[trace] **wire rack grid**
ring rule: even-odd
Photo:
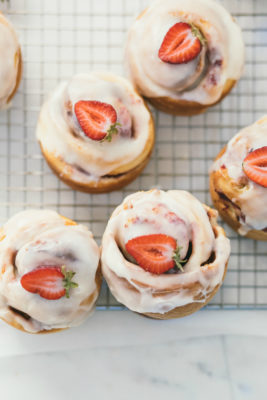
[[[25,208],[50,208],[89,226],[96,238],[100,240],[110,214],[126,195],[139,190],[154,187],[183,189],[191,192],[202,201],[210,204],[208,189],[208,170],[213,158],[228,140],[242,127],[251,123],[266,112],[267,96],[267,2],[263,0],[218,0],[235,16],[242,28],[246,45],[246,68],[243,78],[229,96],[220,104],[202,115],[193,117],[174,117],[154,111],[157,133],[156,145],[150,163],[138,179],[121,191],[102,195],[88,195],[71,190],[54,176],[42,157],[34,135],[39,111],[45,97],[60,81],[68,79],[75,73],[93,70],[107,70],[123,75],[123,50],[127,30],[137,15],[152,0],[11,0],[0,5],[1,9],[13,23],[19,35],[23,51],[24,67],[23,80],[10,109],[0,113],[0,223],[4,222],[13,214]],[[224,286],[206,308],[267,308],[267,259],[266,244],[238,237],[232,230],[225,226],[226,231],[231,240],[232,253]],[[99,309],[115,309],[120,307],[104,284],[97,304]]]

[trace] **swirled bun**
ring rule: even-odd
[[[157,0],[140,15],[130,29],[127,42],[125,59],[129,76],[139,92],[154,106],[160,110],[175,115],[192,115],[201,113],[222,100],[230,91],[240,77],[243,70],[244,60],[244,45],[240,28],[225,8],[213,0]]]
[[[21,49],[18,40],[17,36],[10,22],[5,18],[0,11],[0,53],[1,57],[0,70],[0,109],[5,108],[11,100],[16,92],[20,82],[22,73],[22,62]]]
[[[267,240],[267,185],[263,186],[263,180],[267,181],[266,164],[267,166],[267,116],[253,124],[243,129],[233,137],[217,156],[210,172],[210,192],[214,205],[224,220],[236,231],[241,235],[256,240]],[[252,171],[253,175],[247,174],[245,165],[247,157],[256,161],[257,154],[260,154],[259,166],[255,165]],[[256,174],[254,178],[255,168],[261,183],[257,183],[257,176]],[[252,176],[256,181],[251,180]]]
[[[50,333],[76,326],[83,322],[92,311],[100,290],[101,276],[99,261],[100,253],[91,233],[86,227],[64,217],[53,211],[45,210],[27,210],[19,213],[12,217],[1,229],[0,242],[0,318],[14,327],[28,333]]]
[[[230,249],[230,245],[222,228],[216,222],[217,212],[202,204],[188,192],[175,190],[166,192],[154,189],[148,192],[138,192],[127,197],[114,211],[109,221],[103,237],[102,246],[102,271],[110,289],[116,299],[133,311],[157,319],[179,318],[193,313],[208,303],[222,284],[226,272]]]
[[[60,85],[42,107],[37,128],[37,135],[43,154],[51,168],[59,178],[74,189],[92,193],[107,192],[121,188],[136,178],[148,162],[154,145],[154,126],[152,116],[144,101],[135,91],[130,83],[123,78],[105,73],[77,74],[71,80]],[[104,131],[94,128],[103,122],[95,119],[96,114],[98,119],[105,118],[110,121]]]

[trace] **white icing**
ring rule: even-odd
[[[243,129],[231,139],[227,146],[225,153],[213,164],[211,171],[218,171],[223,164],[227,169],[228,175],[236,182],[245,177],[246,177],[242,167],[243,161],[250,151],[262,147],[267,146],[267,117],[264,117],[255,123]],[[237,200],[242,212],[245,216],[245,223],[241,218],[240,221],[241,227],[239,233],[245,235],[251,228],[261,230],[267,227],[267,189],[248,179],[247,185],[241,191],[238,199],[233,199],[233,203]]]
[[[72,175],[75,179],[83,181],[94,181],[118,168],[131,162],[141,154],[145,147],[149,134],[149,128],[151,117],[142,99],[134,90],[131,84],[125,79],[105,73],[78,74],[69,81],[61,84],[44,104],[41,111],[37,128],[37,137],[45,151],[52,153],[64,160],[68,165],[73,167]],[[75,116],[66,119],[66,103],[70,102],[72,107],[80,100],[94,100],[103,102],[113,105],[118,115],[118,120],[122,125],[123,132],[114,136],[111,142],[98,142],[85,137],[78,124]],[[134,128],[134,137],[128,136],[132,124]],[[78,135],[74,136],[71,132],[73,128]],[[83,169],[88,175],[81,172],[79,168]]]
[[[18,71],[19,60],[18,55],[17,57],[20,48],[16,34],[12,26],[4,17],[0,11],[0,52],[1,56],[0,69],[0,109],[6,106],[8,99],[14,90],[15,89]]]
[[[109,221],[103,237],[102,248],[102,271],[114,296],[132,310],[142,313],[146,312],[163,313],[180,306],[192,303],[197,294],[204,295],[199,301],[204,302],[206,297],[216,286],[221,284],[225,267],[230,251],[229,241],[220,230],[216,239],[205,208],[197,199],[187,192],[181,191],[170,191],[166,192],[154,189],[148,192],[138,192],[127,197],[120,206],[116,208]],[[176,238],[178,246],[184,246],[183,258],[188,248],[188,242],[192,241],[192,253],[184,268],[184,273],[155,275],[144,270],[126,259],[124,255],[126,242],[136,236],[151,234],[166,234]],[[165,290],[176,285],[181,285],[180,289],[172,292],[167,296],[153,296],[154,290]],[[193,284],[197,282],[201,284],[200,292],[192,294],[183,285]],[[137,291],[132,291],[121,281],[115,279],[113,274],[128,281]],[[201,267],[202,263],[206,262],[214,250],[216,258],[211,264]],[[158,213],[152,210],[158,208]],[[215,217],[217,213],[213,211]]]
[[[28,321],[16,315],[16,320],[29,332],[35,332],[60,328],[66,328],[78,325],[85,319],[92,310],[98,293],[95,280],[96,271],[99,263],[99,249],[88,229],[82,225],[66,225],[66,221],[55,212],[46,210],[31,210],[18,213],[5,224],[1,233],[5,236],[0,242],[0,316],[8,321],[11,317],[11,312],[7,306],[11,306],[29,315],[32,318]],[[21,286],[20,281],[22,276],[40,266],[55,265],[59,266],[66,265],[67,269],[76,273],[73,279],[80,286],[70,291],[70,298],[63,297],[58,300],[47,300],[27,291]],[[93,295],[89,304],[81,304],[91,295]],[[1,272],[4,266],[5,271]]]
[[[126,50],[126,65],[131,78],[143,95],[150,97],[157,97],[166,96],[178,100],[196,101],[202,104],[211,104],[217,101],[221,96],[227,79],[238,80],[242,73],[244,62],[244,45],[240,28],[225,9],[219,4],[211,0],[158,0],[151,5],[140,18],[136,20],[129,32]],[[170,64],[162,61],[157,55],[165,35],[174,24],[182,21],[192,23],[202,31],[207,41],[207,45],[203,47],[199,57],[185,64]],[[202,69],[203,75],[202,81],[198,82],[199,74],[196,70],[200,56],[204,57],[208,47],[209,66],[207,72]],[[197,84],[192,87],[192,81],[191,77]],[[214,64],[222,60],[222,65]]]

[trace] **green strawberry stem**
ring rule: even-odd
[[[110,127],[107,132],[107,134],[103,140],[101,141],[106,141],[111,142],[112,138],[112,137],[114,134],[118,134],[118,130],[117,127],[122,125],[121,124],[117,122],[110,126]]]
[[[207,41],[203,34],[195,25],[190,23],[191,29],[194,36],[198,38],[203,46],[204,46]]]
[[[182,260],[180,254],[180,252],[182,248],[178,246],[174,252],[172,258],[175,262],[175,266],[180,270],[183,272],[184,272],[183,265],[184,264],[187,262],[187,259]]]
[[[64,276],[63,283],[64,289],[65,287],[66,295],[65,293],[66,298],[69,298],[70,296],[69,292],[71,288],[77,288],[79,285],[75,282],[72,281],[72,279],[76,273],[72,271],[68,271],[67,272],[65,264],[61,267],[61,271]]]

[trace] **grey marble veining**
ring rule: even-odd
[[[265,337],[227,336],[225,338],[226,348],[229,365],[229,374],[231,378],[234,396],[234,400],[244,400],[248,399],[259,400],[263,400],[267,398],[267,340]]]
[[[31,335],[15,330],[0,320],[0,359],[3,357],[41,353],[50,353],[79,350],[87,351],[88,349],[146,345],[159,345],[190,338],[229,335],[267,336],[267,311],[222,310],[219,312],[215,310],[203,310],[185,318],[165,321],[161,321],[145,318],[129,311],[105,311],[97,312],[83,324],[79,327],[51,335]]]
[[[267,339],[253,336],[215,336],[169,341],[164,344],[116,346],[100,349],[91,349],[0,358],[0,378],[1,398],[11,400],[19,398],[27,400],[109,399],[113,400],[143,400],[147,399],[160,400],[164,399],[195,400],[236,400],[251,399],[260,400],[266,398],[267,380]]]

